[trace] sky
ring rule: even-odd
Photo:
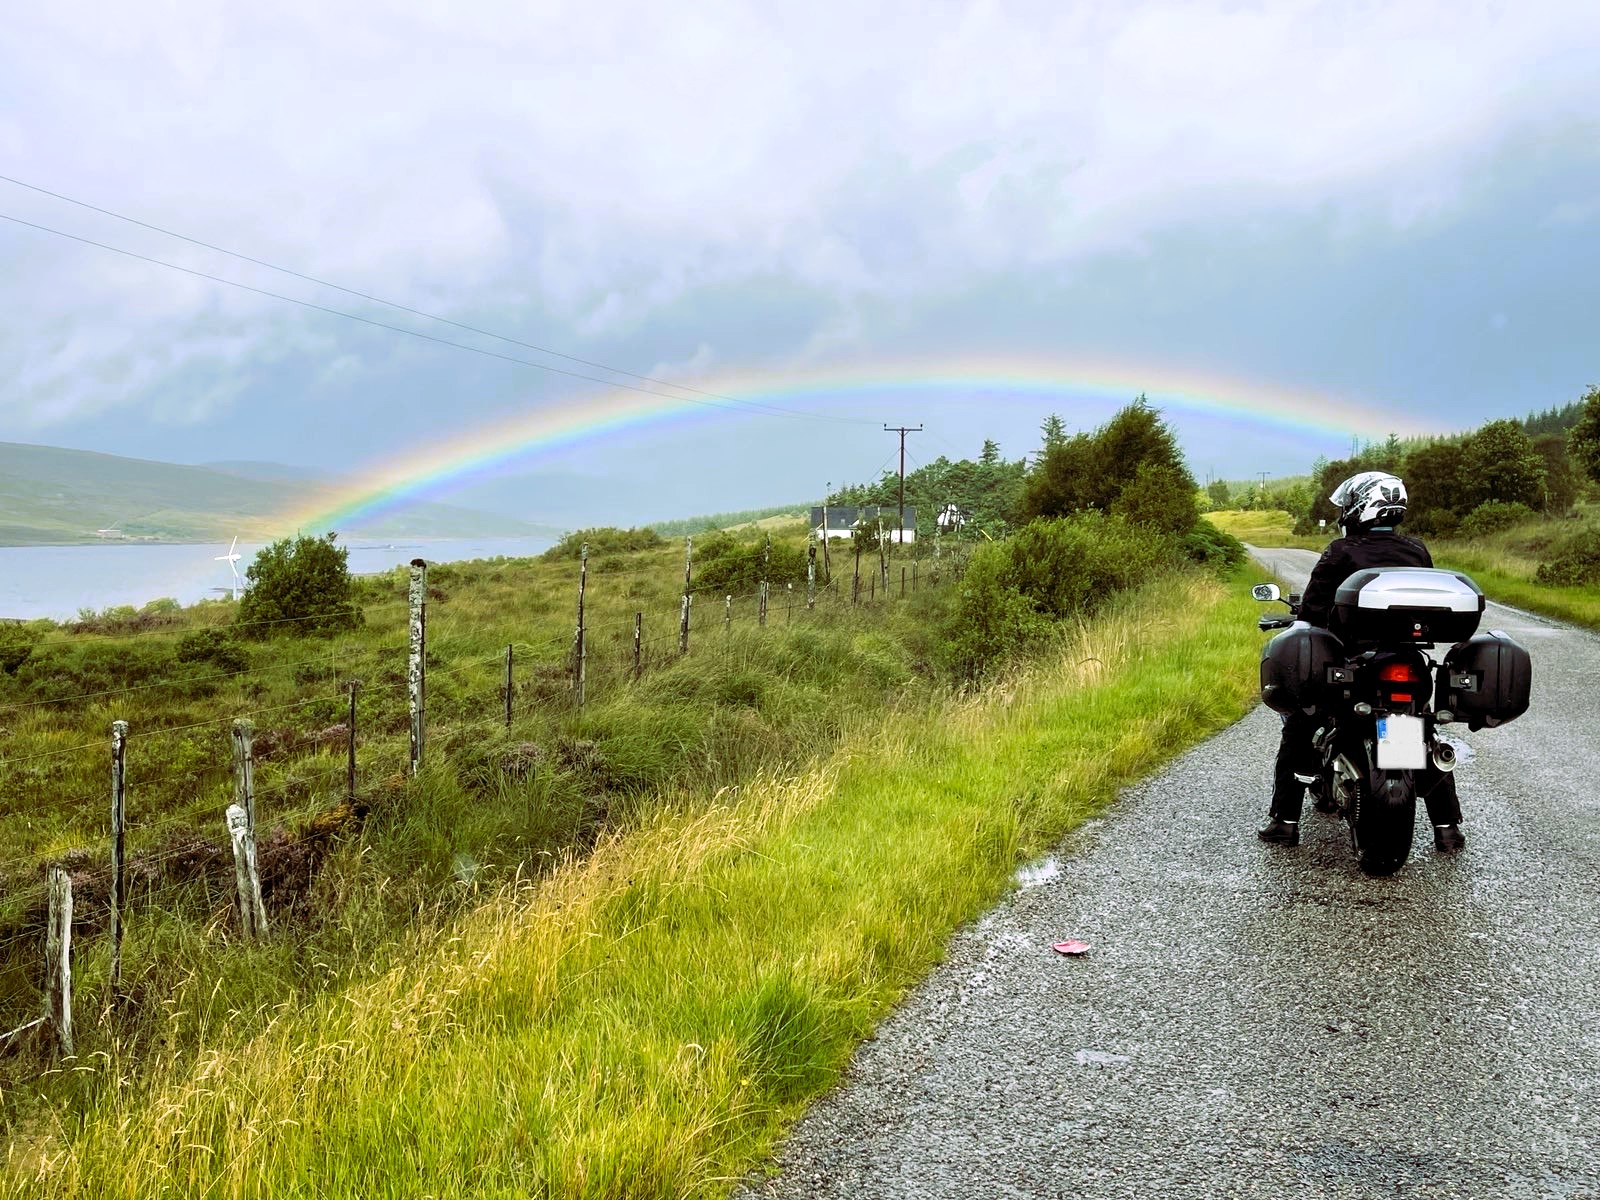
[[[1572,2],[1187,2],[707,0],[692,6],[600,1],[211,3],[32,5],[11,14],[0,48],[0,176],[0,264],[0,437],[188,463],[252,458],[352,476],[518,420],[604,400],[604,384],[539,370],[532,362],[675,395],[686,415],[511,456],[491,472],[443,473],[430,495],[561,525],[635,521],[804,500],[892,465],[898,442],[882,425],[917,424],[908,465],[976,453],[988,437],[1013,459],[1036,449],[1046,413],[1090,429],[1143,389],[1166,411],[1198,477],[1293,473],[1387,430],[1452,430],[1577,399],[1600,372],[1600,4]],[[666,382],[648,383],[408,314],[49,197],[26,184],[492,333]],[[524,361],[472,353],[140,261],[68,235]],[[993,385],[918,387],[983,363]],[[787,394],[797,378],[881,382]],[[1254,399],[1244,415],[1193,402]],[[1008,388],[1023,373],[1052,386]],[[1263,420],[1262,397],[1290,421]]]

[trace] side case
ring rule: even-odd
[[[1458,644],[1448,652],[1439,673],[1436,707],[1449,710],[1473,728],[1499,726],[1525,713],[1529,707],[1531,688],[1531,660],[1527,651],[1502,631],[1490,631]]]
[[[1267,706],[1280,713],[1313,709],[1320,704],[1325,691],[1328,667],[1340,665],[1345,661],[1342,642],[1326,629],[1315,627],[1285,629],[1263,646],[1260,668],[1261,698]]]

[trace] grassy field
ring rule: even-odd
[[[1290,514],[1281,510],[1219,510],[1205,514],[1205,519],[1249,544],[1266,547],[1288,547],[1310,549],[1320,552],[1338,531],[1334,531],[1327,536],[1312,536],[1298,535],[1293,532],[1293,519]]]
[[[241,661],[184,660],[182,649],[196,634],[221,635],[234,615],[231,601],[113,613],[71,626],[31,625],[32,655],[0,683],[0,1026],[18,1025],[39,1011],[45,865],[65,865],[74,880],[79,1061],[114,1061],[132,1075],[157,1054],[194,1055],[225,1025],[241,1035],[269,1024],[281,1006],[348,985],[398,953],[407,931],[444,922],[511,878],[531,879],[662,806],[740,786],[761,773],[801,769],[901,704],[923,704],[940,691],[933,633],[954,592],[948,546],[938,589],[931,561],[915,561],[917,588],[901,600],[896,560],[891,601],[863,580],[861,605],[848,604],[850,560],[834,553],[835,583],[807,614],[804,587],[773,586],[767,627],[758,627],[756,597],[697,594],[688,657],[677,653],[683,550],[681,544],[589,559],[587,705],[576,708],[569,665],[579,569],[576,560],[491,560],[430,570],[427,752],[422,780],[408,780],[404,573],[360,581],[364,628],[331,638],[224,639]],[[238,944],[223,810],[232,798],[229,726],[248,713],[255,722],[263,884],[275,936],[262,948]],[[120,992],[110,986],[107,938],[109,733],[112,719],[127,719],[129,930]],[[78,1110],[109,1077],[97,1072],[53,1073],[45,1045],[0,1059],[0,1116],[14,1131],[56,1105]],[[347,680],[359,679],[357,803],[345,793]],[[505,725],[503,685],[506,645],[514,646],[513,719]],[[642,613],[642,675],[632,680],[634,613]],[[803,541],[803,528],[777,532]]]
[[[1592,508],[1581,508],[1575,520],[1533,522],[1480,538],[1464,539],[1426,539],[1436,565],[1468,573],[1493,600],[1600,630],[1600,587],[1555,587],[1537,583],[1534,577],[1545,551],[1556,538],[1581,526],[1600,524],[1600,514]],[[1322,550],[1327,541],[1292,534],[1292,519],[1287,512],[1211,512],[1206,518],[1249,543],[1261,546],[1285,546]]]
[[[57,1107],[37,1114],[11,1145],[7,1192],[54,1197],[719,1196],[765,1157],[782,1128],[835,1080],[852,1047],[940,954],[951,931],[1004,893],[1015,866],[1111,799],[1118,788],[1246,710],[1255,697],[1255,608],[1244,583],[1180,576],[1124,598],[1022,677],[966,701],[898,687],[883,633],[841,618],[783,639],[730,638],[730,662],[786,640],[791,673],[841,650],[880,661],[878,711],[828,699],[832,719],[846,726],[833,748],[796,769],[750,772],[739,785],[712,791],[698,778],[673,802],[638,814],[538,879],[519,878],[454,919],[419,919],[401,948],[364,947],[331,988],[256,996],[240,981],[284,952],[273,944],[237,956],[225,985],[197,975],[175,990],[153,1021],[173,1026],[160,1054],[135,1072],[110,1048],[59,1077]],[[468,813],[460,781],[432,773],[415,785],[412,804]],[[202,1052],[192,1044],[193,1008],[212,1013]],[[745,741],[762,727],[751,718],[729,733]],[[235,991],[220,1007],[206,995],[217,986]],[[611,720],[646,717],[622,705]]]

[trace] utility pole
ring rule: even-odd
[[[898,433],[900,441],[899,448],[899,481],[898,504],[899,530],[896,541],[903,545],[904,531],[905,438],[908,433],[924,431],[920,424],[916,427],[891,427],[884,424],[884,431]]]

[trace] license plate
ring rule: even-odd
[[[1419,717],[1404,715],[1393,715],[1377,720],[1377,767],[1381,770],[1419,770],[1428,765],[1423,720]]]

